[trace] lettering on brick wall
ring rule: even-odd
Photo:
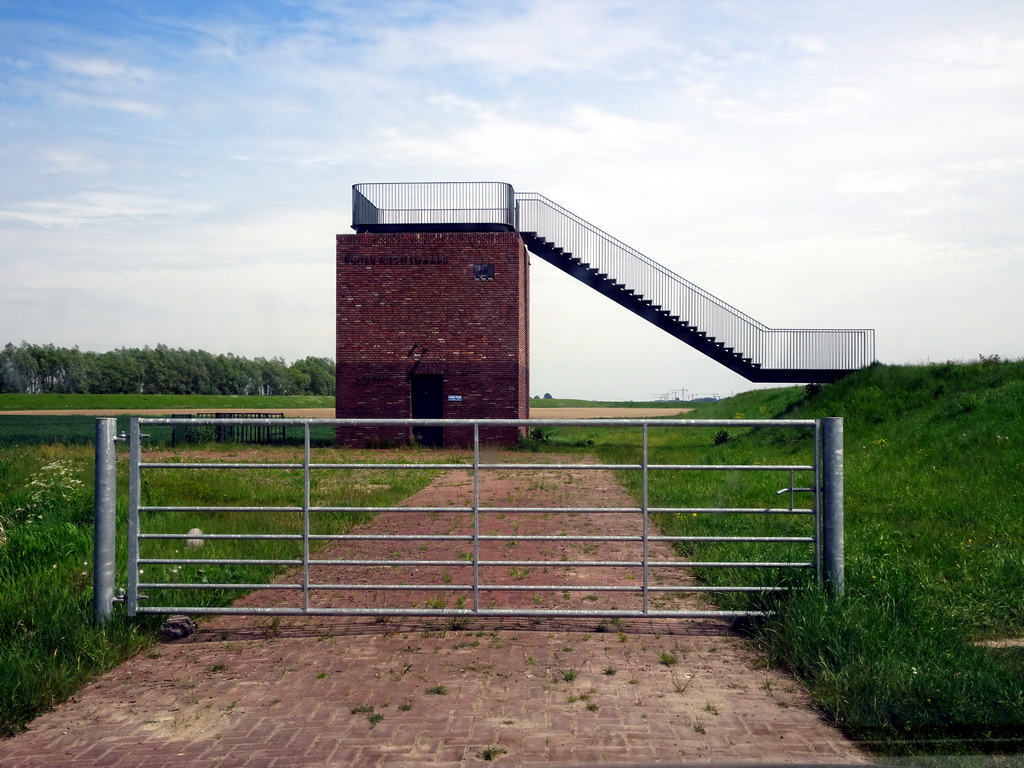
[[[387,374],[379,373],[372,373],[370,374],[361,374],[356,377],[356,382],[365,382],[386,381],[391,377]]]
[[[358,265],[442,265],[448,263],[448,257],[443,255],[403,256],[378,256],[356,255],[345,255],[342,263]]]

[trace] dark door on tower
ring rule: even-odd
[[[415,374],[411,377],[411,417],[415,419],[436,419],[443,418],[443,375],[437,374]],[[413,437],[415,442],[421,445],[429,447],[441,447],[443,443],[443,428],[439,426],[418,426],[413,428]]]

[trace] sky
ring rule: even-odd
[[[361,182],[503,181],[521,192],[538,192],[771,328],[876,328],[876,357],[886,364],[1024,356],[1024,4],[1016,0],[804,0],[523,0],[511,4],[476,0],[175,0],[0,0],[0,342],[47,344],[96,351],[160,344],[254,357],[334,356],[334,235],[351,231],[351,186]],[[614,400],[729,395],[755,386],[535,257],[531,263],[531,394]]]

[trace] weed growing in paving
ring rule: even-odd
[[[583,666],[585,665],[586,661],[583,661],[578,667],[572,668],[564,668],[559,671],[559,674],[562,680],[569,682],[576,680]]]
[[[389,674],[396,680],[400,680],[410,671],[412,667],[412,663],[406,663],[403,668],[399,672],[393,669],[389,669]]]
[[[675,692],[679,694],[684,693],[691,683],[693,679],[693,675],[689,674],[684,675],[684,680],[682,683],[678,680],[674,671],[673,670],[672,677],[673,687]]]
[[[507,750],[499,747],[487,747],[478,754],[480,758],[486,761],[492,761],[504,754],[507,754]]]
[[[706,730],[703,724],[704,715],[698,715],[694,717],[692,727],[695,732],[702,735],[706,734]]]
[[[349,712],[354,715],[366,715],[371,729],[384,720],[384,715],[375,711],[374,705],[363,704],[352,708]]]
[[[425,692],[429,695],[445,695],[449,692],[446,686],[442,684],[427,688]]]

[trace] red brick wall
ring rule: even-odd
[[[443,418],[527,418],[529,405],[528,342],[528,264],[526,251],[518,233],[398,233],[337,235],[337,378],[336,411],[337,418],[411,418],[411,374],[441,374],[444,378]],[[409,428],[339,429],[339,443],[359,446],[371,441],[403,443],[410,440]],[[469,443],[471,431],[447,428],[443,439],[449,445]],[[513,442],[518,431],[507,429],[484,436],[490,442]],[[494,279],[476,279],[473,265],[493,264]],[[461,401],[449,401],[449,396],[461,396]]]

